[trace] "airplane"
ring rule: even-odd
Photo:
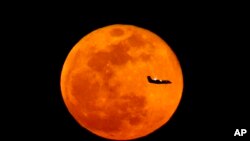
[[[161,80],[153,79],[149,76],[147,76],[147,80],[148,78],[149,83],[162,84],[171,84],[172,82],[168,80]]]

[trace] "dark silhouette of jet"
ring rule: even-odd
[[[160,84],[171,84],[172,82],[168,80],[157,80],[153,79],[149,76],[147,76],[148,81],[149,83]]]

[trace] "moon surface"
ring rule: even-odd
[[[148,135],[161,127],[169,120],[177,108],[181,99],[183,88],[183,80],[182,71],[178,59],[167,43],[151,31],[133,25],[115,24],[97,29],[88,34],[79,41],[72,49],[69,53],[65,61],[62,69],[60,82],[62,95],[64,101],[69,112],[80,125],[89,131],[101,137],[116,140],[127,140],[139,138]],[[147,82],[147,75],[155,79],[171,81],[171,84],[156,84]]]

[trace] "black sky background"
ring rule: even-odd
[[[178,7],[170,9],[166,4],[161,6],[152,8],[142,6],[134,9],[129,12],[117,8],[112,12],[102,9],[95,11],[97,9],[86,10],[88,6],[84,6],[81,8],[48,6],[43,8],[33,7],[29,7],[28,10],[18,10],[15,12],[6,14],[3,29],[7,29],[5,36],[8,44],[5,51],[9,58],[3,60],[7,73],[11,73],[8,78],[5,84],[9,86],[6,100],[7,104],[3,107],[5,120],[10,128],[6,129],[14,134],[20,134],[19,137],[29,139],[45,139],[90,140],[100,141],[105,139],[96,136],[89,132],[78,124],[69,113],[62,100],[60,89],[60,75],[63,63],[72,47],[84,36],[95,29],[112,24],[132,24],[150,30],[158,35],[166,41],[176,54],[179,60],[183,71],[184,79],[184,88],[183,95],[179,107],[168,123],[153,133],[138,140],[143,141],[156,140],[160,140],[183,137],[187,139],[202,137],[232,137],[236,128],[245,128],[249,130],[248,102],[249,72],[248,66],[249,52],[246,51],[249,45],[247,42],[249,38],[249,25],[246,20],[247,14],[247,10],[238,6],[240,10],[221,5],[207,8],[203,5],[199,7]]]

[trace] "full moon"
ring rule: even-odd
[[[94,134],[107,139],[118,140],[127,140],[139,138],[148,135],[167,123],[176,110],[181,100],[183,88],[183,77],[181,68],[177,57],[168,44],[156,34],[146,29],[132,25],[114,24],[97,29],[83,37],[70,51],[63,65],[60,83],[63,100],[69,112],[81,126]],[[153,83],[157,81],[162,82],[164,79],[172,83]],[[148,76],[152,78],[151,83],[148,79]]]

